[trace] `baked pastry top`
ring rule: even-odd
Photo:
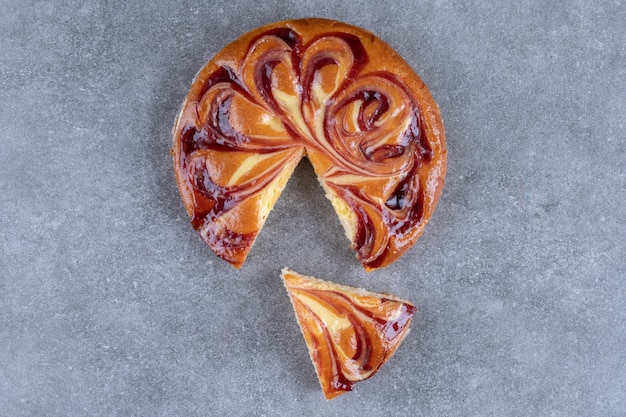
[[[351,390],[353,385],[374,375],[387,360],[392,356],[409,331],[410,322],[416,310],[411,303],[388,294],[382,294],[345,286],[302,275],[283,268],[282,278],[289,295],[326,399],[331,399]]]
[[[269,213],[300,159],[306,154],[331,202],[359,259],[366,270],[382,267],[396,260],[416,241],[434,210],[442,190],[446,167],[446,151],[443,126],[438,108],[425,85],[404,60],[388,45],[368,31],[336,21],[317,19],[301,19],[270,24],[245,34],[221,50],[199,71],[183,104],[174,127],[173,159],[178,187],[192,224],[215,253],[236,267],[242,265]]]

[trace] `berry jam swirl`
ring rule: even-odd
[[[227,260],[233,259],[252,242],[258,231],[243,232],[234,230],[220,220],[232,208],[251,198],[276,181],[285,165],[307,154],[326,190],[342,201],[356,224],[351,240],[358,257],[367,269],[381,267],[393,261],[414,243],[433,210],[441,190],[445,168],[445,148],[442,125],[435,105],[422,110],[415,92],[429,96],[425,86],[408,68],[395,72],[382,62],[379,51],[374,62],[363,42],[365,38],[333,24],[325,31],[312,31],[304,35],[297,24],[284,24],[248,36],[245,48],[236,48],[237,53],[217,55],[198,75],[179,116],[175,130],[175,152],[179,184],[194,226],[214,251]],[[225,161],[238,161],[246,170],[219,171]],[[390,48],[372,35],[363,31],[378,48]]]
[[[354,383],[367,379],[374,375],[393,353],[405,337],[416,309],[412,304],[387,298],[379,298],[374,296],[320,288],[315,284],[295,279],[287,274],[287,287],[309,346],[327,397],[331,398],[351,390]]]

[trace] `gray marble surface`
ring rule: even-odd
[[[553,2],[523,0],[519,2],[379,1],[206,1],[66,1],[3,0],[0,15],[0,416],[626,416],[626,36],[625,1]],[[174,116],[197,70],[226,43],[249,29],[277,20],[308,16],[336,18],[372,30],[398,50],[424,79],[442,108],[449,151],[448,174],[441,202],[423,237],[405,257],[386,269],[368,274],[361,269],[307,161],[301,164],[277,204],[242,270],[237,271],[214,256],[191,228],[176,188],[168,149]],[[376,376],[357,385],[355,391],[330,402],[324,400],[278,273],[283,266],[338,282],[396,294],[413,301],[420,309],[405,343]]]

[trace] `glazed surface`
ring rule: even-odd
[[[423,83],[404,61],[387,45],[369,32],[337,22],[313,19],[277,23],[245,35],[219,53],[199,73],[181,110],[174,132],[174,161],[179,188],[194,227],[217,254],[235,265],[242,263],[265,219],[258,205],[269,200],[261,195],[266,188],[284,182],[281,178],[290,174],[298,160],[306,153],[339,214],[358,257],[367,270],[377,268],[394,261],[415,242],[433,211],[440,194],[445,172],[445,144],[439,111]]]
[[[354,383],[364,380],[374,375],[395,351],[406,335],[413,315],[416,310],[412,304],[381,294],[369,293],[284,271],[283,277],[307,344],[326,398],[330,399],[351,390]]]

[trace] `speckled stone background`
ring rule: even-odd
[[[623,1],[521,2],[377,1],[206,1],[63,1],[3,0],[0,15],[0,416],[626,416],[626,5]],[[178,195],[168,152],[172,122],[196,71],[226,43],[249,29],[278,20],[308,16],[331,17],[372,30],[397,49],[425,80],[440,105],[447,130],[449,154],[447,182],[438,209],[420,241],[405,257],[385,270],[366,274],[354,258],[340,225],[306,161],[297,169],[240,272],[215,257],[192,229]],[[396,294],[411,300],[421,309],[403,346],[376,376],[357,385],[355,391],[328,403],[324,400],[278,272],[283,266],[338,282]]]

